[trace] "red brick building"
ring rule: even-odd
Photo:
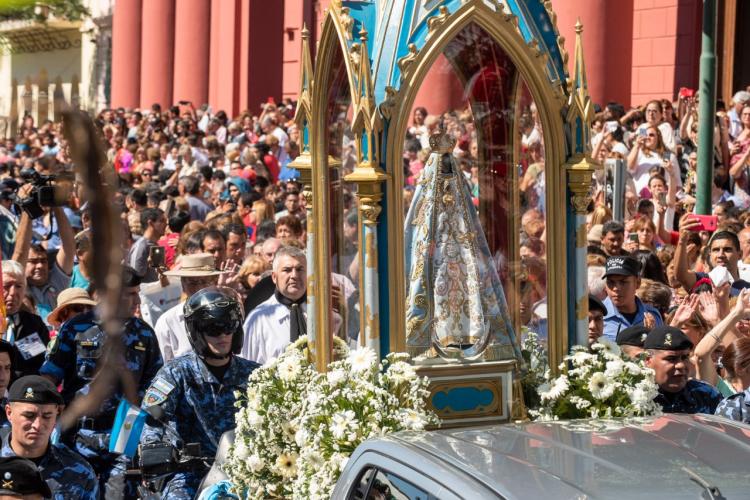
[[[327,0],[116,0],[113,19],[112,106],[146,107],[155,102],[165,105],[188,99],[196,104],[207,102],[216,110],[223,109],[232,114],[245,109],[254,109],[268,98],[297,97],[301,46],[300,29],[307,24],[316,40]],[[674,98],[680,87],[697,88],[701,38],[702,0],[551,0],[558,15],[557,24],[571,52],[576,18],[583,21],[585,54],[590,92],[595,102],[618,101],[626,105],[642,103],[652,98]],[[719,9],[718,32],[718,97],[728,100],[734,91],[750,83],[750,0],[718,0]],[[421,105],[453,102],[457,87],[445,84],[442,88],[422,93]]]

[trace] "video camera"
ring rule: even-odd
[[[64,205],[67,198],[67,190],[53,183],[57,181],[66,181],[71,182],[75,179],[73,173],[62,173],[54,175],[43,175],[31,168],[21,170],[20,175],[23,180],[34,185],[29,197],[22,199],[15,199],[18,206],[25,211],[33,219],[41,217],[44,213],[43,207],[55,207]]]

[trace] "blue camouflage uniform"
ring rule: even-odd
[[[161,422],[170,429],[146,425],[141,436],[141,444],[167,441],[177,448],[189,443],[200,443],[202,456],[213,457],[216,453],[221,434],[235,428],[235,391],[244,391],[249,376],[258,364],[236,356],[232,357],[230,366],[220,381],[213,375],[195,351],[168,362],[157,374],[143,399],[142,408],[159,405],[164,412]],[[163,498],[178,499],[192,499],[206,471],[200,472],[178,472],[167,483],[163,491]]]
[[[88,393],[103,351],[105,334],[97,325],[97,319],[93,311],[78,315],[63,324],[40,370],[40,374],[50,376],[63,385],[62,395],[66,405],[77,396]],[[76,435],[67,434],[63,439],[76,451],[89,461],[99,477],[101,488],[107,498],[121,497],[126,486],[124,473],[128,465],[128,458],[109,452],[109,440],[117,407],[123,395],[120,387],[103,402],[94,417],[84,417],[79,420]],[[124,322],[123,340],[125,347],[119,366],[125,368],[133,378],[137,388],[139,401],[153,378],[163,364],[156,337],[150,326],[138,318],[130,318]],[[132,492],[133,485],[129,485],[128,494]]]
[[[673,393],[667,392],[660,389],[655,401],[661,405],[665,413],[682,413],[691,414],[695,413],[714,414],[718,404],[722,401],[722,396],[717,390],[707,383],[695,380],[689,380],[686,385],[681,391]]]
[[[715,414],[733,420],[745,423],[750,424],[750,387],[743,392],[737,393],[729,396],[720,403],[717,408]]]
[[[88,463],[64,444],[50,444],[45,454],[37,464],[42,476],[51,490],[53,500],[98,500],[99,487],[95,473]],[[9,443],[10,435],[3,437],[1,454],[2,457],[11,457],[16,455]]]

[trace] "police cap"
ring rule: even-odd
[[[632,256],[614,256],[608,258],[606,262],[604,278],[611,275],[632,276],[639,276],[640,272],[640,262]]]
[[[51,498],[52,495],[49,487],[42,477],[41,473],[35,464],[31,461],[22,457],[12,456],[10,457],[0,457],[0,495],[10,495],[15,496],[40,494],[45,498]]]
[[[692,349],[693,345],[692,341],[680,330],[674,327],[668,326],[660,326],[653,328],[648,334],[643,344],[644,349],[677,351]]]
[[[9,402],[20,402],[38,404],[54,404],[58,405],[63,404],[63,399],[52,382],[45,378],[37,375],[29,375],[20,378],[13,383],[9,389],[8,398]]]
[[[644,343],[650,331],[649,329],[641,325],[636,325],[624,329],[618,332],[616,339],[617,345],[626,345],[640,347],[644,347]]]

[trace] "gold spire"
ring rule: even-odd
[[[575,26],[576,36],[574,71],[571,78],[568,102],[567,122],[572,131],[575,144],[571,144],[574,155],[584,155],[589,156],[591,152],[591,144],[590,140],[591,130],[591,124],[594,116],[593,107],[588,90],[582,40],[583,26],[579,18]]]

